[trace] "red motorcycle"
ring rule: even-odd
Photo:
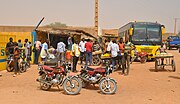
[[[111,94],[115,93],[117,88],[117,84],[115,80],[109,77],[109,76],[112,72],[113,71],[113,67],[111,66],[109,66],[105,68],[95,68],[95,69],[87,67],[88,68],[84,68],[82,69],[80,74],[78,75],[79,77],[82,81],[82,87],[85,87],[90,84],[96,85],[94,84],[99,84],[99,87],[102,93],[107,94]]]
[[[39,76],[40,76],[37,80],[40,84],[40,86],[42,90],[46,90],[46,91],[50,89],[53,86],[57,86],[59,90],[59,86],[63,86],[64,91],[68,94],[71,95],[75,95],[79,93],[82,87],[82,83],[81,82],[78,78],[79,77],[70,75],[71,66],[72,65],[68,63],[66,64],[62,67],[53,67],[53,68],[49,66],[43,65],[39,65]]]
[[[148,53],[146,52],[138,52],[138,59],[139,59],[141,63],[146,63],[148,59]]]

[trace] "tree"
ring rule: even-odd
[[[46,26],[53,27],[67,27],[67,25],[60,22],[55,22],[53,23],[48,24],[50,25],[46,25]]]

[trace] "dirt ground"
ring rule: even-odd
[[[40,90],[38,81],[36,83],[36,78],[38,77],[38,73],[37,66],[32,66],[27,72],[17,76],[18,77],[13,77],[13,73],[9,73],[5,71],[0,72],[3,76],[0,79],[0,104],[180,104],[180,69],[179,71],[180,63],[180,55],[177,50],[169,51],[175,56],[176,66],[177,72],[170,72],[167,70],[156,72],[154,70],[154,62],[148,62],[144,64],[140,64],[138,61],[132,64],[129,76],[124,76],[120,75],[120,71],[115,72],[110,76],[117,81],[118,88],[116,94],[112,95],[105,95],[101,94],[97,84],[96,87],[91,86],[85,89],[82,89],[79,95],[73,96],[63,94],[63,88],[60,92],[57,88],[54,88],[49,91],[44,91]],[[166,69],[171,69],[171,67],[167,67]]]

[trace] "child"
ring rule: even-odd
[[[13,77],[17,77],[16,76],[18,72],[20,74],[18,62],[19,61],[19,57],[20,53],[19,55],[20,51],[19,53],[18,43],[16,41],[14,44],[15,48],[14,46],[14,70],[15,68]]]
[[[163,44],[161,44],[161,47],[159,49],[160,53],[166,53],[165,48],[164,49]]]
[[[167,52],[166,53],[164,46],[163,48],[163,44],[162,43],[160,49],[159,47],[160,54],[166,54]],[[164,65],[164,58],[161,58],[161,62],[162,60],[161,65]]]

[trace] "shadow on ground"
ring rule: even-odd
[[[150,68],[149,71],[151,72],[175,72],[173,70],[160,68],[159,67],[158,71],[155,70],[157,69],[153,68]]]
[[[180,79],[180,77],[176,76],[167,76],[170,78],[176,79]]]

